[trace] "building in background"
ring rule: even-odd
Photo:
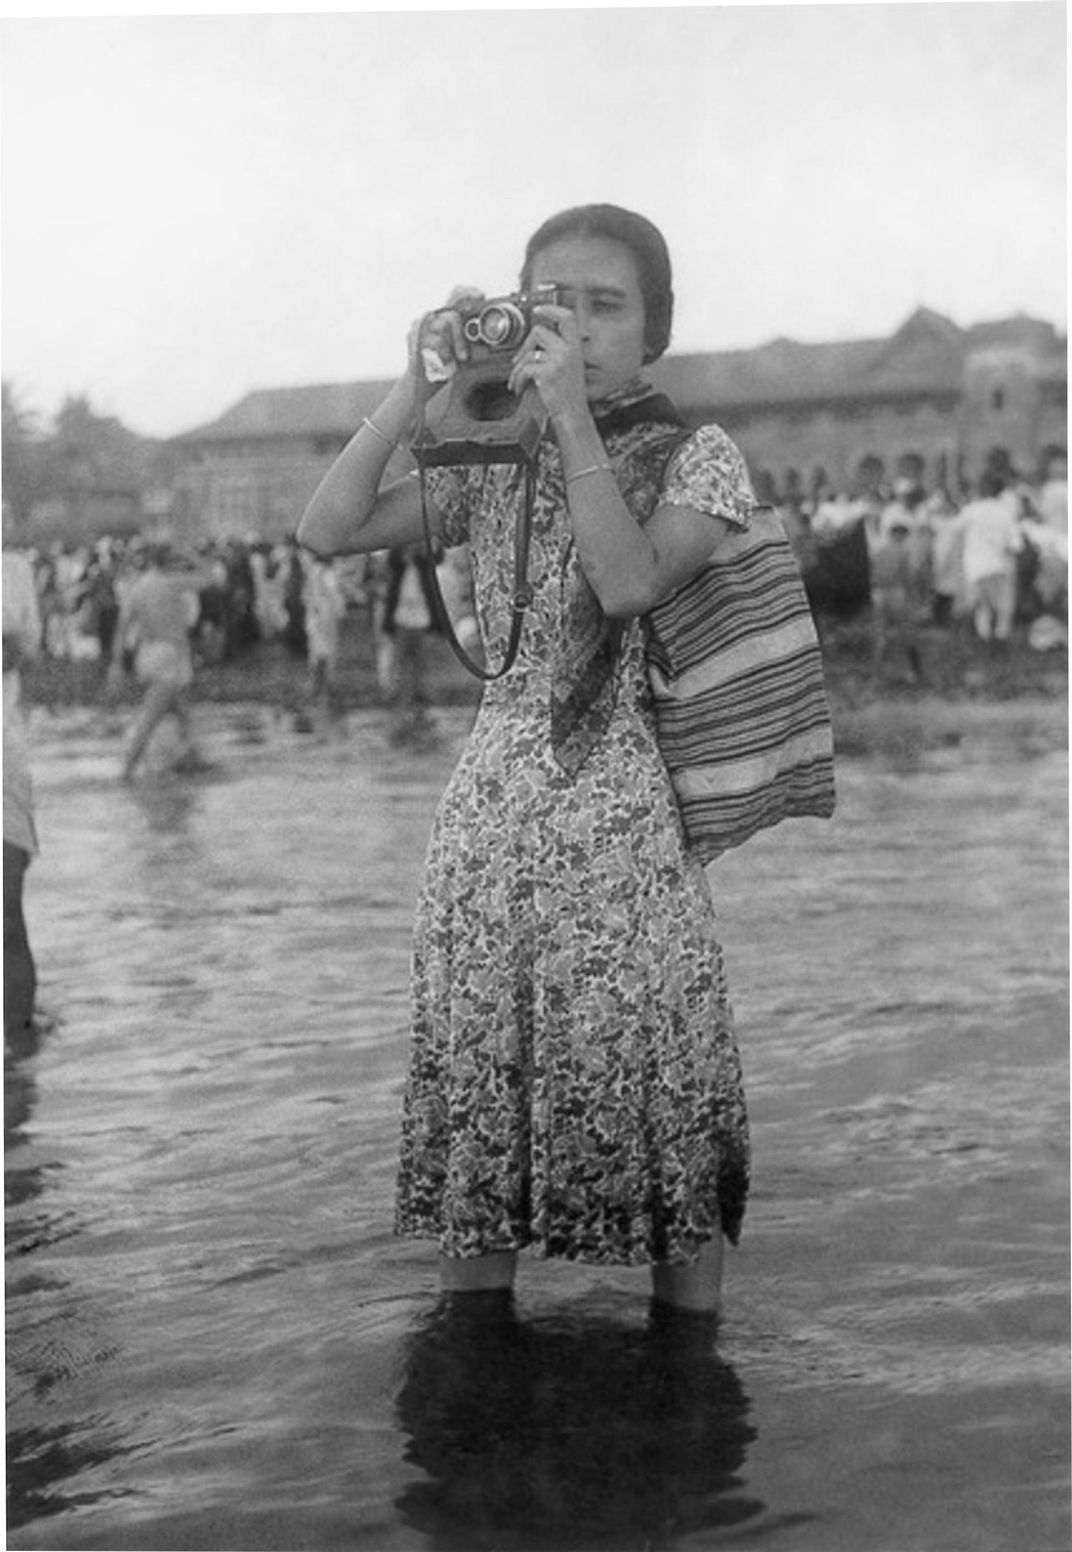
[[[244,538],[252,533],[273,541],[292,535],[318,481],[366,416],[372,413],[390,389],[390,382],[371,380],[346,384],[257,390],[248,394],[217,420],[175,438],[171,444],[178,459],[173,494],[174,526],[191,537]]]
[[[808,497],[830,488],[855,493],[882,486],[905,473],[958,494],[989,462],[1004,461],[1027,479],[1038,478],[1049,453],[1066,448],[1067,380],[1066,342],[1050,324],[1022,316],[964,329],[938,313],[920,308],[886,339],[812,344],[780,339],[750,350],[670,355],[650,369],[652,383],[670,394],[691,424],[716,420],[739,442],[762,498]],[[358,425],[380,402],[391,384],[372,380],[348,384],[255,390],[214,421],[174,439],[174,522],[191,537],[282,537],[293,532],[317,482]]]
[[[1049,452],[1066,447],[1067,381],[1066,342],[1050,324],[1023,317],[963,329],[937,313],[920,308],[888,339],[807,345],[783,338],[753,350],[672,357],[652,368],[652,379],[667,390],[693,422],[714,419],[739,443],[762,495],[771,500],[795,492],[809,496],[827,487],[857,495],[906,474],[956,494],[995,460],[1008,463],[1027,479],[1037,478]]]

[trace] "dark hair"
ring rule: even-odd
[[[673,306],[671,262],[666,242],[657,228],[643,216],[611,204],[590,204],[567,209],[547,219],[530,238],[526,247],[521,276],[521,290],[528,290],[536,256],[553,243],[566,236],[597,236],[615,240],[629,248],[636,262],[645,314],[645,362],[654,362],[666,351],[670,340]]]

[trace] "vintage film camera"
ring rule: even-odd
[[[546,414],[535,390],[530,386],[518,397],[507,386],[514,354],[531,329],[536,305],[561,305],[562,293],[553,285],[544,285],[527,294],[518,293],[482,301],[462,301],[456,305],[470,353],[468,360],[459,364],[449,383],[443,413],[437,414],[434,400],[429,421],[420,428],[411,448],[420,466],[531,462],[546,425]]]

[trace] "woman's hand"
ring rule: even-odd
[[[476,288],[461,285],[452,290],[444,307],[424,315],[411,325],[407,341],[409,372],[419,402],[427,402],[456,371],[458,364],[468,359],[469,348],[464,336],[461,316],[456,307],[461,302],[482,302],[485,294]]]
[[[577,319],[569,308],[548,304],[538,304],[533,311],[535,324],[515,357],[508,384],[514,395],[520,395],[529,382],[535,387],[551,419],[579,417],[587,413],[585,368]]]

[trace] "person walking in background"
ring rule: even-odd
[[[405,1102],[396,1231],[437,1241],[443,1290],[461,1295],[512,1288],[518,1251],[608,1265],[650,1264],[655,1306],[711,1314],[721,1303],[722,1243],[739,1237],[749,1180],[749,1139],[740,1063],[710,894],[700,861],[690,850],[656,736],[640,618],[695,577],[729,536],[747,531],[755,503],[739,451],[715,425],[687,434],[672,406],[654,396],[641,371],[667,348],[672,312],[670,261],[662,235],[644,218],[614,206],[588,206],[553,217],[528,242],[521,291],[553,284],[566,305],[535,304],[532,325],[512,357],[508,386],[516,397],[533,389],[550,422],[537,459],[530,578],[535,591],[514,669],[486,688],[476,723],[437,812],[417,914],[413,958],[413,1047]],[[458,308],[479,298],[459,291],[411,330],[408,370],[326,474],[299,526],[302,543],[324,554],[362,552],[417,544],[423,531],[419,482],[409,477],[380,488],[390,458],[423,404],[469,358]],[[471,543],[478,611],[489,661],[503,649],[512,616],[514,512],[524,483],[516,466],[436,468],[428,472],[428,517],[442,546]]]
[[[190,636],[199,616],[198,590],[211,579],[191,570],[177,570],[175,558],[166,546],[153,546],[148,553],[148,564],[124,594],[116,633],[109,684],[114,693],[121,687],[125,674],[124,653],[132,649],[134,673],[146,691],[128,740],[121,771],[124,781],[132,777],[154,733],[168,715],[178,722],[184,746],[183,763],[197,759],[191,738],[189,695],[194,676]]]
[[[17,1053],[32,1026],[37,984],[36,968],[24,914],[24,885],[26,873],[38,849],[31,774],[22,709],[22,668],[40,654],[42,631],[34,571],[29,557],[8,546],[8,516],[5,510],[2,566],[3,658],[3,729],[4,1019],[5,1047]]]
[[[963,534],[962,564],[975,632],[981,641],[1003,643],[1010,641],[1015,616],[1017,589],[1017,558],[1024,545],[1018,517],[1019,501],[1002,474],[988,471],[981,479],[979,497],[965,505],[960,516]]]

